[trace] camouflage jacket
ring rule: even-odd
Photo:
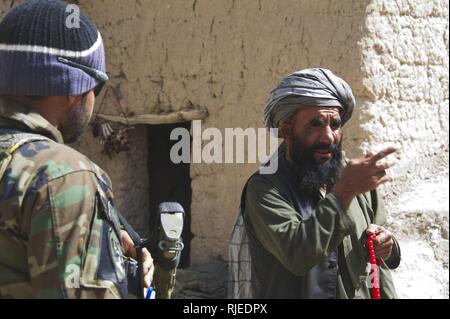
[[[19,103],[0,100],[0,165],[3,166],[0,183],[0,297],[7,298],[121,298],[126,297],[126,275],[123,253],[121,246],[119,223],[113,201],[110,177],[84,155],[63,144],[62,134],[46,120],[32,109]],[[20,146],[16,141],[29,139]]]

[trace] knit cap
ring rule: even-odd
[[[105,71],[105,58],[102,37],[94,24],[74,6],[58,0],[31,0],[14,7],[4,18],[0,24],[0,95],[51,96],[76,96],[103,85],[107,78]]]

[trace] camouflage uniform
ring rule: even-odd
[[[0,100],[0,165],[10,159],[9,165],[4,165],[0,183],[0,266],[0,297],[7,298],[122,298],[127,296],[127,283],[124,259],[120,236],[119,222],[114,206],[110,180],[105,172],[86,157],[73,149],[64,145],[61,133],[34,110],[24,105],[14,102]],[[14,143],[25,138],[31,139],[20,146]]]

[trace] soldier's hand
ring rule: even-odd
[[[344,208],[348,208],[353,198],[358,195],[375,189],[375,188],[384,183],[392,179],[386,175],[386,170],[395,165],[395,163],[386,163],[382,164],[377,162],[391,154],[396,152],[398,149],[394,147],[387,147],[375,155],[370,153],[361,158],[350,160],[345,168],[344,168],[338,181],[332,191],[341,199]]]
[[[391,255],[394,243],[392,233],[381,226],[375,225],[373,224],[369,226],[366,232],[368,237],[369,236],[376,233],[376,237],[373,241],[374,252],[377,259],[382,259],[380,258],[387,259]]]
[[[144,280],[144,287],[149,288],[153,280],[154,266],[152,257],[148,250],[145,247],[142,251]],[[126,256],[136,259],[137,258],[136,251],[134,244],[131,238],[127,232],[121,229],[121,237],[123,245],[124,252]]]

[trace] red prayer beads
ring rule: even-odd
[[[373,241],[376,237],[376,234],[373,234],[368,237],[367,244],[369,255],[371,267],[371,271],[369,276],[370,280],[371,287],[372,293],[372,298],[376,300],[377,300],[381,298],[379,282],[379,271],[380,261],[376,259],[373,246]]]

